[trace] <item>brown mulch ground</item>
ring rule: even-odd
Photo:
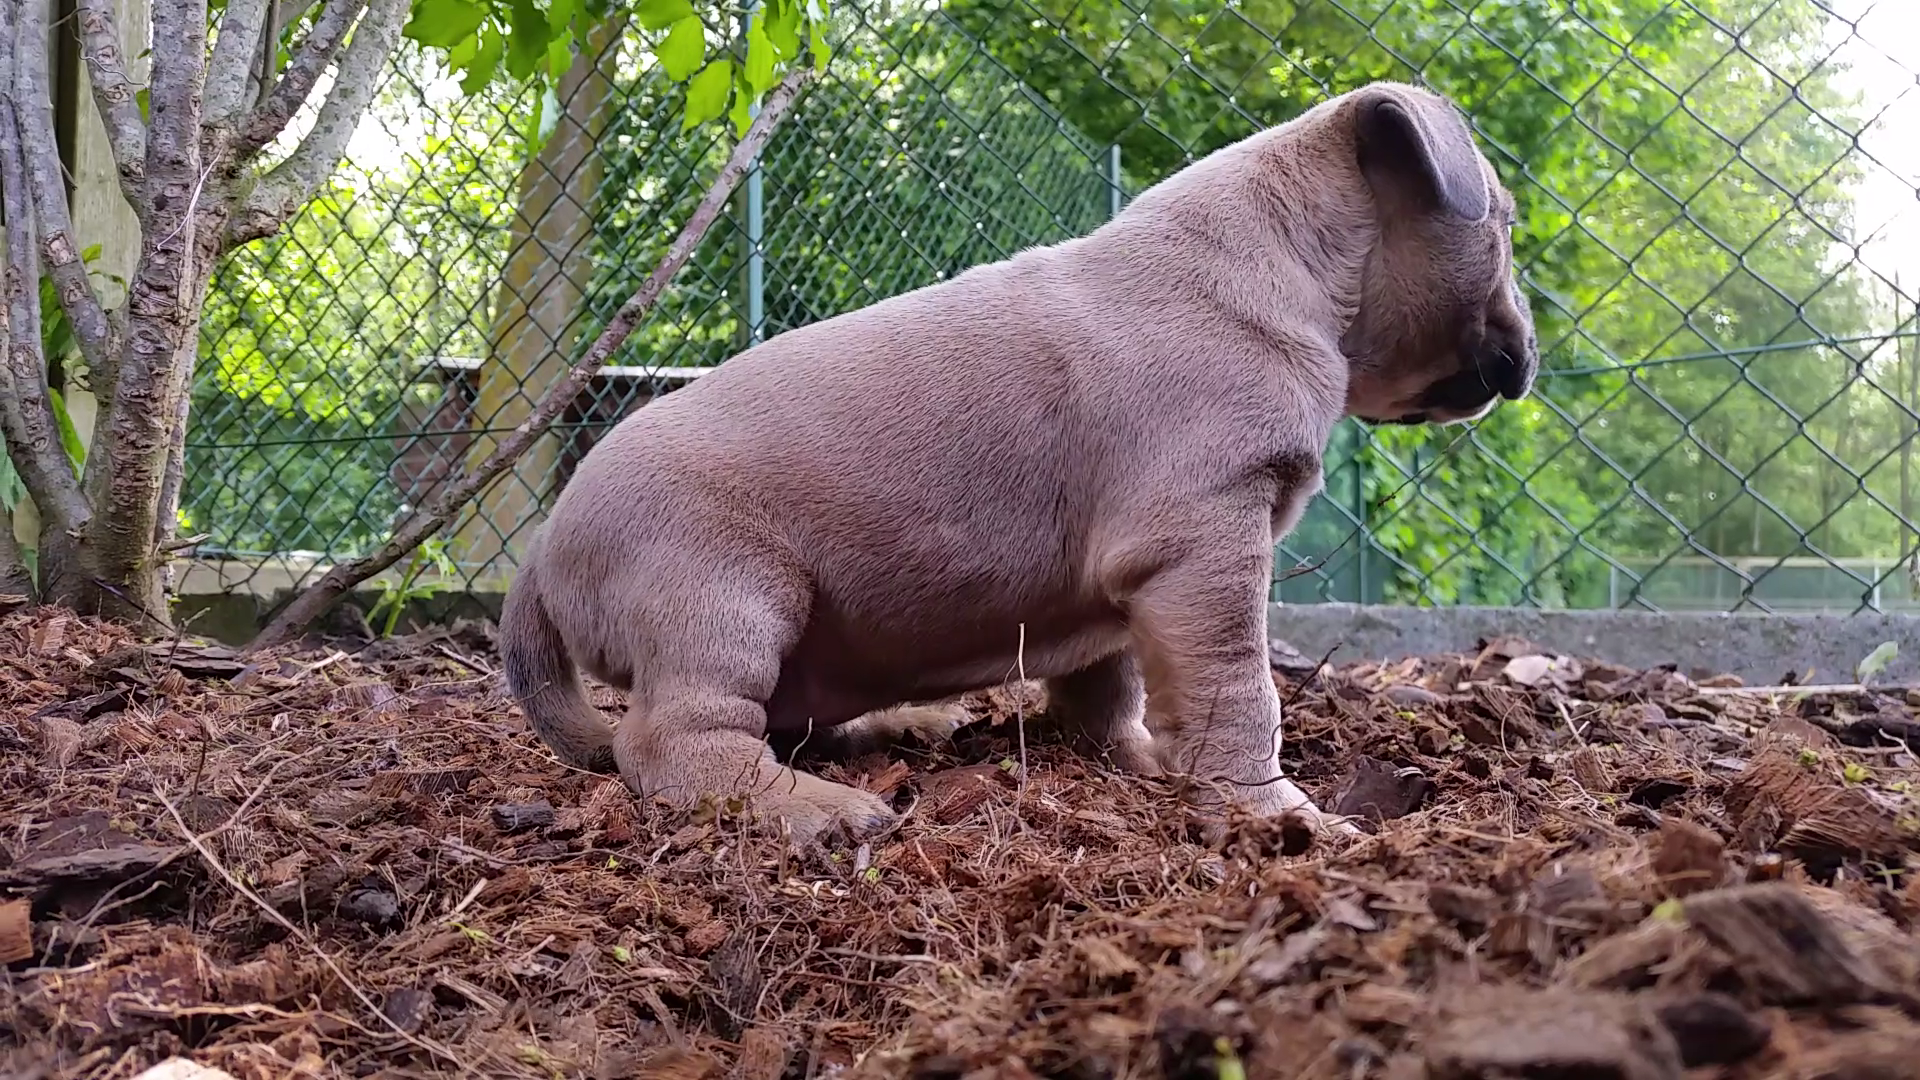
[[[1209,848],[1161,784],[1102,774],[1029,730],[1030,772],[1020,781],[1014,717],[1033,700],[1012,689],[980,700],[982,722],[947,749],[850,764],[839,774],[913,806],[897,835],[819,863],[751,838],[735,820],[693,820],[634,802],[616,779],[563,769],[528,735],[493,678],[484,632],[468,628],[347,652],[323,648],[253,666],[216,647],[135,641],[124,631],[60,615],[13,613],[0,631],[0,1075],[126,1077],[177,1054],[246,1080],[303,1076],[744,1077],[1387,1077],[1395,1080],[1913,1077],[1920,1074],[1920,884],[1915,884],[1914,706],[1897,693],[1752,694],[1730,684],[1545,657],[1523,641],[1490,642],[1478,655],[1330,668],[1283,656],[1275,676],[1290,703],[1285,759],[1322,805],[1366,818],[1371,836],[1296,853],[1298,829],[1247,821]]]

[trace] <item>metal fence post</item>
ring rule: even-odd
[[[766,313],[765,308],[764,182],[762,155],[755,154],[744,179],[745,217],[745,238],[748,246],[746,275],[748,346],[760,344],[765,338]],[[749,32],[759,0],[748,0],[742,20],[743,34]],[[749,106],[749,115],[757,116],[760,108],[758,102]]]
[[[759,344],[765,338],[765,274],[763,173],[760,158],[756,155],[745,178],[746,220],[745,224],[746,238],[749,247],[747,263],[747,319],[750,344]]]
[[[1110,217],[1117,217],[1123,207],[1123,193],[1121,163],[1121,148],[1117,143],[1109,145],[1107,158],[1106,175],[1109,191],[1109,209]]]

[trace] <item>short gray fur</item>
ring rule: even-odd
[[[1316,659],[1338,644],[1334,662],[1391,659],[1473,649],[1480,640],[1509,635],[1524,638],[1549,651],[1640,668],[1672,663],[1688,674],[1731,673],[1754,685],[1777,683],[1790,672],[1822,682],[1853,682],[1857,664],[1884,641],[1899,644],[1899,656],[1874,678],[1879,683],[1920,681],[1920,616],[1888,615],[1658,613],[1622,610],[1576,611],[1470,607],[1424,608],[1341,604],[1273,605],[1270,609],[1270,634]]]

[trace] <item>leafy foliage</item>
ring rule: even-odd
[[[530,87],[539,104],[528,121],[525,137],[535,153],[554,128],[563,107],[553,90],[569,69],[590,25],[621,13],[613,0],[492,0],[416,0],[402,35],[436,52],[469,95],[501,80]],[[735,132],[743,134],[751,118],[749,109],[777,84],[781,67],[801,59],[803,30],[815,64],[824,68],[830,53],[817,27],[828,18],[823,0],[766,0],[757,18],[749,14],[741,18],[746,60],[738,64],[724,49],[734,10],[726,6],[702,13],[688,0],[640,0],[631,14],[652,41],[655,60],[673,82],[688,84],[683,126],[691,128],[720,118],[732,103]]]

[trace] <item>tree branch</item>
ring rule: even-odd
[[[77,20],[93,99],[104,124],[123,195],[138,214],[145,215],[140,195],[145,175],[147,127],[141,115],[136,96],[138,88],[126,74],[117,25],[110,0],[79,0]]]
[[[264,101],[250,113],[240,127],[240,134],[235,149],[236,156],[244,158],[277,138],[310,95],[321,74],[333,63],[354,21],[365,8],[367,0],[331,0],[319,15],[296,51],[289,65]]]
[[[35,2],[20,5],[18,20],[18,43],[14,108],[37,215],[43,271],[52,279],[61,308],[72,326],[89,369],[100,374],[110,366],[111,334],[107,317],[92,286],[74,233],[53,125],[51,81],[48,70],[48,31],[45,5]]]
[[[233,216],[225,242],[229,248],[272,234],[304,206],[334,171],[377,89],[378,80],[397,44],[400,28],[409,8],[407,0],[368,0],[366,11],[341,57],[331,89],[319,112],[317,123],[292,154],[262,177]]]
[[[276,615],[248,647],[254,651],[290,642],[352,589],[396,563],[444,527],[469,502],[510,467],[578,397],[592,379],[651,310],[663,291],[691,256],[726,205],[740,181],[813,74],[810,67],[797,65],[765,100],[756,118],[651,274],[615,314],[590,348],[562,379],[547,390],[528,417],[506,436],[477,468],[444,488],[428,507],[412,512],[384,545],[370,555],[335,566]]]
[[[0,79],[0,200],[4,203],[7,255],[3,281],[5,298],[0,355],[0,434],[4,434],[8,453],[49,530],[72,530],[89,521],[88,507],[62,443],[48,388],[39,306],[39,272],[24,149],[20,136],[13,88]],[[15,14],[22,5],[0,2],[0,71],[13,70],[17,41]]]
[[[246,96],[252,70],[259,54],[263,29],[267,19],[269,0],[229,0],[219,26],[218,33],[207,69],[203,107],[203,122],[210,125],[220,125],[236,121],[250,102]]]

